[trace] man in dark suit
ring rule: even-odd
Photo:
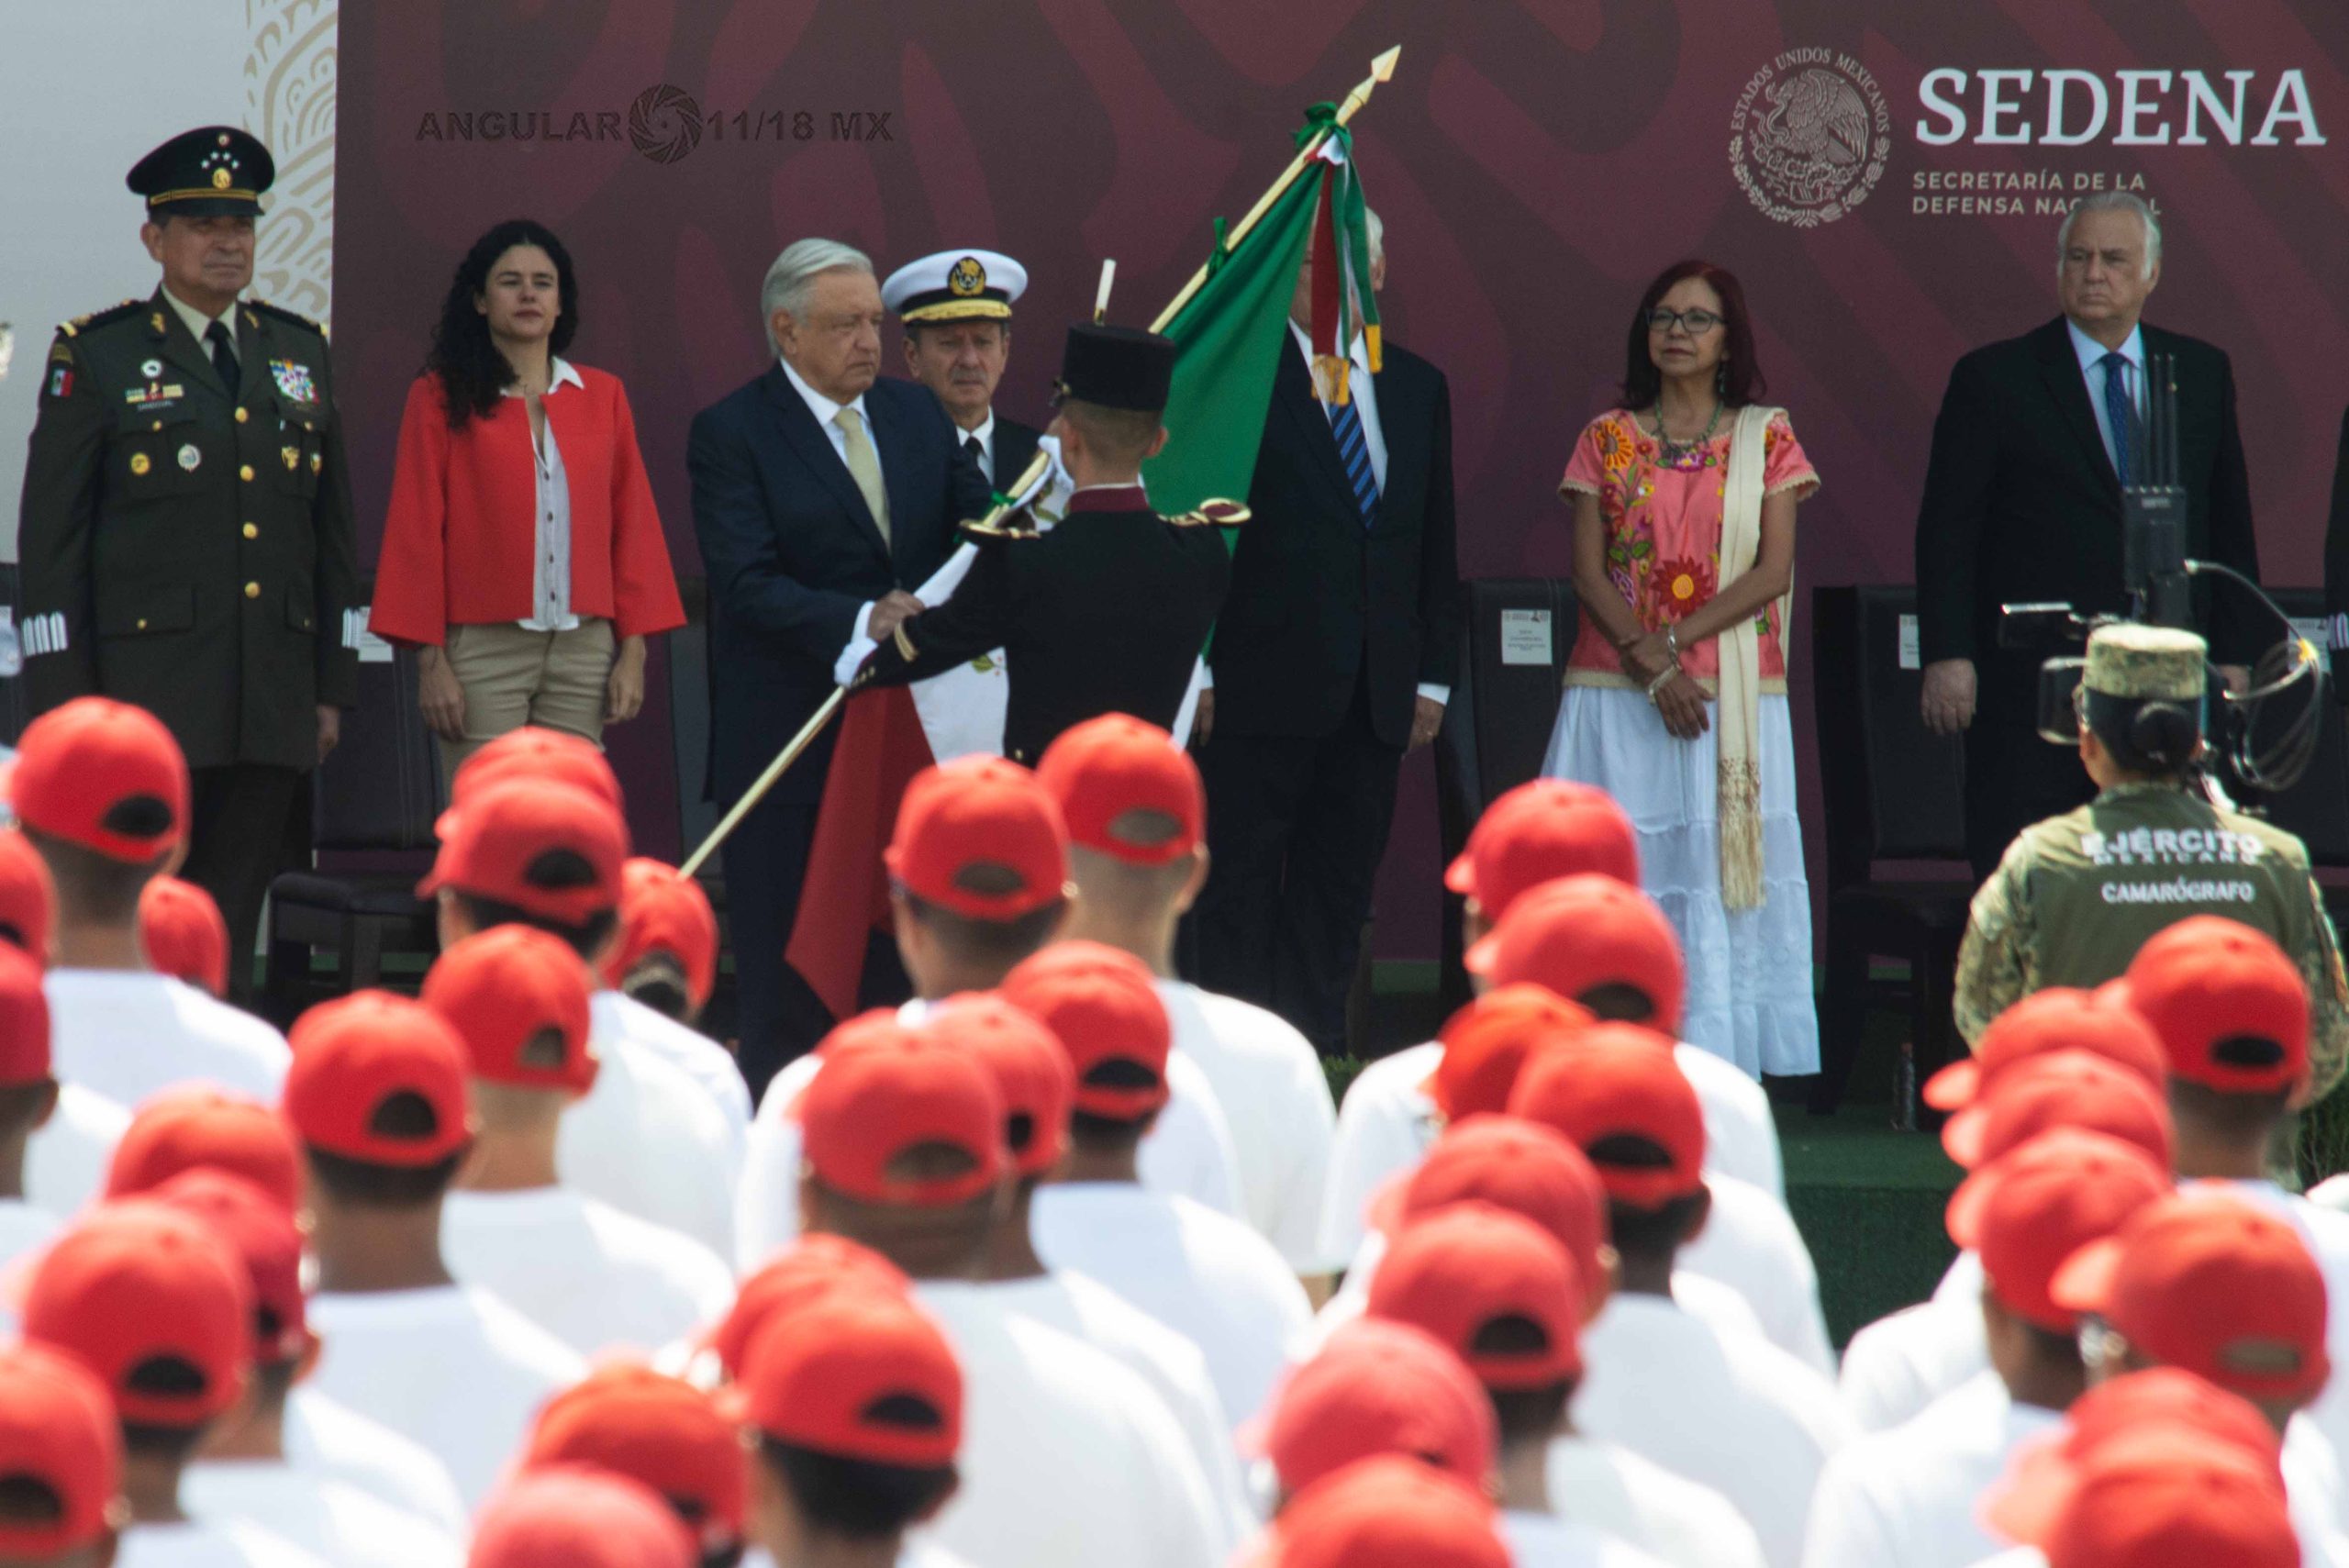
[[[2162,271],[2159,220],[2138,196],[2110,192],[2082,200],[2060,229],[2058,286],[2064,316],[2024,336],[1972,351],[1955,365],[1937,421],[1916,537],[1924,724],[1937,734],[1970,731],[1965,784],[1966,850],[1978,879],[1994,870],[2007,845],[2026,825],[2084,805],[2094,792],[2072,751],[2035,738],[2038,666],[2054,649],[2006,650],[1997,640],[2001,603],[2068,600],[2083,614],[2125,610],[2121,480],[2142,445],[2147,355],[2171,357],[2176,364],[2180,478],[2188,500],[2187,555],[2222,562],[2256,580],[2257,555],[2230,360],[2215,346],[2139,323]],[[2197,593],[2197,618],[2220,662],[2246,665],[2258,653],[2260,628],[2238,595]]]
[[[723,806],[737,800],[833,689],[832,664],[854,635],[886,638],[920,606],[905,586],[922,583],[946,560],[958,520],[985,514],[989,490],[935,397],[918,384],[878,377],[884,310],[870,262],[862,253],[831,240],[802,239],[785,250],[769,271],[761,299],[778,364],[695,417],[687,446],[696,531],[711,582],[712,792]],[[832,745],[828,731],[728,839],[722,852],[740,987],[740,1063],[754,1090],[829,1027],[829,1016],[784,961]]]
[[[962,444],[996,490],[1009,489],[1034,457],[1041,431],[997,415],[993,402],[1008,361],[1012,305],[1027,288],[1025,267],[1005,254],[981,250],[939,251],[899,268],[882,285],[884,306],[898,314],[904,325],[903,346],[908,376],[931,389],[955,424]]]
[[[1122,712],[1171,730],[1231,573],[1230,553],[1205,515],[1164,518],[1148,506],[1140,467],[1166,442],[1163,420],[1176,345],[1153,332],[1087,324],[1070,328],[1063,362],[1059,413],[1052,428],[1074,489],[1063,517],[1046,534],[989,540],[947,603],[905,619],[862,663],[853,685],[896,684],[932,676],[996,648],[1005,650],[1009,681],[1004,738],[1006,756],[1032,767],[1062,731],[1105,713]]]
[[[1303,322],[1309,317],[1311,261],[1307,261],[1291,311],[1293,344],[1283,347],[1227,600],[1210,651],[1214,690],[1202,701],[1199,723],[1213,870],[1198,908],[1197,959],[1203,984],[1275,1009],[1328,1053],[1345,1050],[1345,1004],[1389,828],[1401,759],[1439,729],[1456,655],[1456,573],[1449,387],[1442,373],[1390,341],[1374,375],[1361,339],[1352,348],[1351,402],[1325,406],[1313,395]],[[1375,218],[1372,218],[1372,286],[1383,284],[1385,261]]]

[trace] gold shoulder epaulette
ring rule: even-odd
[[[103,326],[135,311],[144,305],[144,301],[130,299],[95,313],[85,313],[60,325],[59,331],[70,338],[94,326]]]
[[[1251,509],[1243,504],[1227,499],[1212,498],[1202,502],[1194,510],[1164,517],[1167,522],[1175,527],[1232,527],[1247,522],[1252,515]]]

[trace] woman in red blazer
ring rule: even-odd
[[[471,248],[452,280],[426,365],[406,399],[370,621],[371,630],[418,652],[421,712],[441,742],[444,778],[478,745],[526,723],[558,728],[600,743],[601,726],[631,718],[642,705],[647,636],[683,625],[683,611],[624,389],[616,377],[562,359],[578,327],[578,289],[569,253],[551,231],[527,219],[497,225]]]

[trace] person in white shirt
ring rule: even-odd
[[[1226,1414],[1244,1421],[1263,1410],[1292,1345],[1310,1323],[1311,1308],[1304,1288],[1273,1245],[1241,1222],[1185,1199],[1152,1193],[1140,1184],[1138,1146],[1170,1097],[1165,1073],[1172,1032],[1148,969],[1130,954],[1095,943],[1068,940],[1027,960],[1004,979],[1002,997],[1041,1021],[1063,1048],[1075,1077],[1067,1152],[1034,1203],[1035,1250],[1047,1263],[1097,1279],[1199,1347]]]
[[[1380,1454],[1359,1460],[1306,1487],[1289,1501],[1245,1562],[1252,1568],[1508,1568],[1513,1559],[1489,1496],[1443,1471],[1401,1454]]]
[[[599,1064],[589,1050],[591,974],[572,949],[549,932],[507,924],[465,939],[446,949],[424,979],[421,999],[456,1030],[471,1054],[477,1138],[443,1210],[442,1242],[451,1271],[461,1282],[490,1290],[584,1356],[628,1348],[647,1353],[722,1314],[732,1293],[732,1274],[717,1255],[684,1235],[644,1221],[560,1184],[555,1156],[562,1118],[593,1084]]]
[[[738,1143],[733,1157],[738,1166],[751,1112],[751,1095],[734,1055],[696,1029],[715,985],[719,934],[714,908],[700,883],[662,862],[640,856],[623,864],[619,942],[598,966],[607,989],[598,992],[595,1000],[598,1035],[633,1040],[695,1078],[725,1116]]]
[[[1465,850],[1446,872],[1446,887],[1464,895],[1464,940],[1472,949],[1526,893],[1562,877],[1604,875],[1635,891],[1640,887],[1637,832],[1619,805],[1594,786],[1563,780],[1537,780],[1506,793],[1480,818]],[[1421,1154],[1442,1121],[1424,1090],[1442,1056],[1441,1041],[1417,1046],[1373,1063],[1357,1077],[1341,1107],[1323,1223],[1323,1242],[1350,1257],[1364,1237],[1363,1209],[1381,1184]],[[1666,1035],[1676,1032],[1684,1001],[1684,975],[1676,938],[1658,910],[1648,918],[1628,917],[1621,930],[1622,949],[1577,953],[1575,944],[1537,954],[1540,966],[1520,976],[1582,1003],[1602,1017],[1644,1022]],[[1734,1064],[1684,1041],[1674,1051],[1706,1110],[1709,1170],[1745,1181],[1783,1204],[1783,1162],[1767,1095]]]
[[[807,1153],[800,1195],[809,1230],[847,1237],[879,1251],[917,1282],[917,1300],[943,1323],[965,1379],[961,1488],[932,1527],[938,1542],[971,1562],[1042,1568],[1093,1568],[1108,1562],[1147,1568],[1211,1568],[1225,1529],[1197,1464],[1162,1403],[1132,1373],[1090,1345],[1024,1316],[975,1280],[984,1269],[1008,1169],[1002,1102],[986,1070],[963,1053],[891,1022],[828,1043],[826,1068],[810,1084],[801,1107]]]
[[[1445,1472],[1471,1487],[1487,1491],[1496,1478],[1499,1435],[1491,1402],[1482,1385],[1453,1352],[1429,1332],[1399,1320],[1364,1318],[1341,1326],[1314,1354],[1289,1368],[1260,1420],[1244,1430],[1243,1439],[1261,1462],[1257,1487],[1276,1515],[1294,1494],[1362,1459],[1381,1454],[1405,1455]]]
[[[59,1088],[51,1069],[50,1014],[38,965],[22,952],[0,942],[0,1266],[29,1254],[47,1242],[60,1227],[59,1217],[26,1200],[27,1146],[34,1132],[55,1113]]]
[[[1335,1117],[1320,1061],[1303,1035],[1275,1014],[1234,997],[1217,995],[1175,978],[1174,956],[1177,925],[1195,902],[1208,874],[1205,833],[1205,792],[1197,766],[1167,732],[1130,716],[1112,713],[1074,727],[1053,741],[1037,765],[1038,777],[1058,802],[1070,831],[1070,871],[1080,893],[1063,935],[1127,951],[1152,970],[1173,1026],[1174,1045],[1204,1070],[1230,1125],[1238,1160],[1243,1218],[1277,1248],[1295,1272],[1317,1287],[1348,1260],[1323,1251],[1320,1220]]]
[[[10,1477],[13,1507],[0,1517],[0,1559],[32,1568],[106,1568],[116,1558],[120,1523],[127,1514],[117,1418],[105,1384],[68,1353],[20,1341],[0,1347],[0,1473]]]
[[[1703,1165],[1704,1125],[1697,1096],[1656,1036],[1635,1026],[1610,1022],[1560,1040],[1526,1065],[1512,1095],[1511,1113],[1553,1125],[1595,1165],[1609,1198],[1609,1231],[1620,1266],[1619,1289],[1583,1337],[1588,1373],[1575,1402],[1577,1429],[1624,1446],[1726,1496],[1753,1527],[1771,1568],[1795,1568],[1800,1560],[1806,1512],[1820,1470],[1852,1434],[1830,1385],[1810,1368],[1765,1340],[1719,1332],[1677,1306],[1672,1296],[1675,1257],[1706,1222],[1710,1201]]]
[[[380,992],[365,992],[313,1008],[296,1024],[296,1059],[286,1086],[283,1108],[302,1144],[318,1283],[307,1310],[324,1342],[314,1380],[328,1396],[418,1442],[447,1465],[469,1508],[489,1493],[540,1403],[586,1371],[578,1354],[488,1292],[460,1284],[448,1269],[441,1242],[443,1200],[471,1142],[466,1048],[429,1008]]]
[[[907,787],[889,848],[896,947],[918,997],[899,1012],[902,1022],[918,1025],[930,1004],[958,994],[993,990],[1015,965],[1052,940],[1070,915],[1066,829],[1058,806],[1029,771],[1000,758],[971,757],[923,773]],[[802,1151],[793,1111],[823,1065],[821,1050],[791,1062],[769,1084],[753,1121],[738,1206],[737,1266],[747,1272],[798,1232],[794,1201]],[[1154,1191],[1183,1194],[1227,1214],[1239,1212],[1238,1162],[1224,1113],[1198,1065],[1177,1055],[1167,1067],[1174,1097],[1142,1150],[1142,1176]]]
[[[551,1466],[516,1476],[482,1509],[467,1568],[696,1568],[694,1538],[658,1495],[639,1482],[609,1470],[575,1466]]]
[[[466,1507],[446,1466],[422,1445],[332,1399],[306,1382],[290,1389],[281,1421],[282,1442],[287,1462],[300,1471],[353,1485],[456,1539],[462,1539],[467,1520]]]
[[[237,1407],[250,1372],[253,1296],[242,1260],[210,1226],[159,1201],[132,1200],[101,1207],[86,1216],[41,1257],[26,1286],[22,1310],[24,1339],[76,1359],[105,1384],[121,1425],[123,1477],[128,1520],[116,1562],[210,1568],[320,1568],[320,1560],[247,1520],[217,1523],[190,1517],[183,1499],[183,1476],[201,1441]]]
[[[920,1032],[975,1059],[986,1069],[1005,1106],[1005,1143],[1012,1166],[1008,1199],[994,1231],[983,1273],[988,1294],[1038,1320],[1094,1345],[1129,1366],[1159,1396],[1178,1423],[1230,1527],[1228,1540],[1235,1545],[1256,1522],[1230,1438],[1231,1429],[1200,1347],[1094,1277],[1064,1268],[1050,1268],[1036,1249],[1032,1223],[1038,1187],[1069,1152],[1068,1127],[1076,1084],[1068,1056],[1046,1023],[995,993],[953,997],[928,1012]]]
[[[193,1169],[172,1177],[153,1190],[154,1200],[198,1220],[231,1247],[244,1269],[252,1292],[252,1364],[247,1395],[207,1437],[203,1452],[183,1475],[182,1496],[188,1512],[201,1521],[257,1525],[326,1562],[355,1568],[459,1568],[464,1555],[459,1538],[353,1485],[294,1466],[285,1457],[282,1429],[287,1395],[319,1346],[307,1324],[301,1275],[303,1243],[293,1207],[239,1176],[209,1169]]]
[[[273,1028],[175,979],[151,973],[139,939],[138,897],[150,879],[176,871],[185,854],[190,781],[179,747],[160,721],[139,708],[88,696],[52,710],[28,727],[8,786],[22,832],[49,868],[57,900],[49,992],[58,1077],[128,1107],[174,1084],[203,1079],[265,1099],[273,1097],[285,1071],[286,1044]]]
[[[622,1362],[601,1365],[584,1380],[551,1400],[539,1416],[519,1462],[525,1472],[553,1466],[583,1466],[609,1471],[642,1484],[662,1498],[696,1539],[703,1568],[732,1568],[744,1555],[747,1542],[749,1475],[741,1421],[715,1394],[640,1364]]]
[[[1939,1399],[1912,1419],[1869,1442],[1847,1448],[1830,1461],[1813,1497],[1803,1568],[1964,1568],[1997,1549],[1979,1519],[1979,1503],[2021,1444],[2055,1429],[2086,1385],[2077,1311],[2063,1304],[2057,1278],[2076,1251],[2107,1238],[2168,1192],[2169,1174],[2137,1149],[2099,1134],[2065,1129],[2045,1133],[1970,1176],[1950,1203],[1948,1224],[1954,1240],[1980,1252],[1987,1282],[1979,1302],[1993,1369]]]

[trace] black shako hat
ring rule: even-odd
[[[1165,409],[1178,348],[1171,339],[1158,334],[1130,328],[1083,323],[1068,328],[1061,374],[1054,384],[1057,400],[1078,400],[1108,408],[1156,413]]]
[[[272,186],[275,172],[273,158],[266,147],[248,132],[233,127],[211,126],[186,131],[161,143],[139,160],[125,177],[128,189],[145,199],[150,217],[260,216],[259,195]]]

